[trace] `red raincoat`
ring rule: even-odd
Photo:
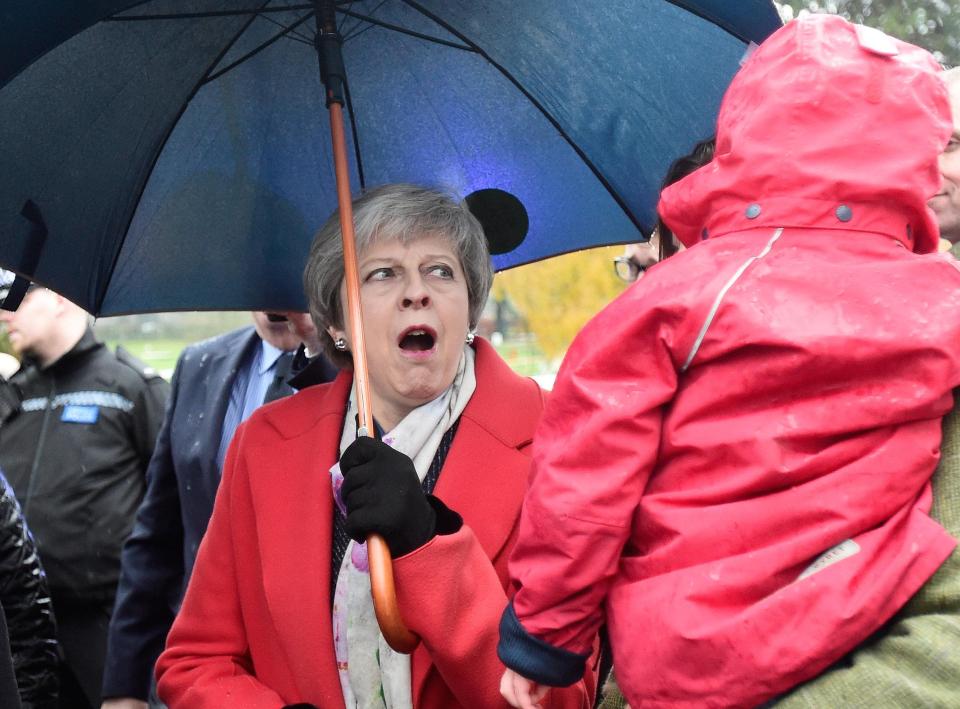
[[[931,576],[956,543],[929,515],[931,475],[939,458],[940,423],[960,378],[960,272],[950,256],[936,254],[937,227],[925,203],[938,189],[937,158],[951,130],[949,109],[936,62],[920,49],[828,16],[817,16],[791,23],[763,44],[734,80],[721,107],[716,160],[664,192],[660,213],[690,248],[655,268],[586,326],[567,356],[534,441],[534,472],[510,569],[520,588],[512,604],[524,631],[557,647],[585,653],[600,623],[610,625],[617,677],[632,707],[754,706],[821,672],[876,630]]]

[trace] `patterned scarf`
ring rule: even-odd
[[[343,558],[336,584],[333,606],[333,625],[336,655],[342,691],[347,709],[412,709],[410,658],[391,649],[381,635],[375,616],[371,593],[366,545],[351,541]],[[471,347],[465,347],[454,381],[438,398],[413,410],[392,430],[383,436],[383,442],[411,458],[421,482],[427,473],[445,432],[456,422],[476,388],[474,365],[475,356]],[[340,454],[356,439],[355,421],[357,412],[352,392],[340,444]],[[334,499],[341,512],[347,514],[340,492],[343,480],[338,461],[330,470]]]

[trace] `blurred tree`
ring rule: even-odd
[[[922,47],[932,52],[940,61],[948,66],[960,65],[960,5],[950,0],[786,0],[778,3],[784,20],[789,20],[803,12],[822,12],[838,14],[852,21],[880,29],[887,33]]]
[[[497,301],[507,297],[527,322],[541,349],[550,360],[555,361],[562,357],[573,338],[586,323],[593,316],[624,289],[624,285],[615,275],[611,259],[622,254],[624,247],[617,246],[582,251],[560,256],[499,273],[495,278],[492,295]]]

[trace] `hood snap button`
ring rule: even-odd
[[[836,208],[835,213],[838,220],[842,222],[849,222],[852,218],[853,215],[850,207],[846,205],[841,205]]]
[[[754,203],[748,206],[745,211],[745,216],[749,219],[754,219],[759,216],[761,212],[761,208],[759,204]]]

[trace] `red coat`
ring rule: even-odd
[[[661,212],[691,248],[656,266],[586,327],[568,353],[535,438],[533,476],[510,569],[520,585],[513,606],[525,631],[556,646],[582,653],[607,611],[617,677],[632,707],[755,706],[820,672],[878,629],[928,579],[956,544],[929,516],[929,478],[938,462],[941,418],[952,406],[951,389],[960,384],[960,272],[951,256],[919,253],[935,248],[935,225],[924,203],[937,189],[936,161],[949,133],[950,115],[932,57],[898,42],[899,59],[887,59],[859,46],[851,24],[819,16],[787,26],[757,51],[731,86],[721,111],[716,160],[663,193]],[[835,75],[826,79],[815,61],[824,56]]]
[[[172,708],[279,707],[287,703],[310,702],[323,709],[343,707],[332,638],[330,597],[332,502],[329,469],[336,459],[351,376],[342,373],[332,384],[313,387],[258,410],[238,431],[229,453],[215,508],[182,606],[157,667],[160,695]],[[427,709],[505,707],[498,688],[503,668],[495,654],[499,616],[506,602],[506,556],[512,545],[529,470],[529,446],[544,398],[537,384],[514,374],[486,342],[476,340],[477,389],[466,407],[434,493],[464,517],[464,527],[453,535],[437,537],[425,546],[395,561],[394,573],[402,617],[423,641],[412,656],[412,684],[416,707]],[[589,707],[594,687],[583,684],[553,694],[551,707]]]

